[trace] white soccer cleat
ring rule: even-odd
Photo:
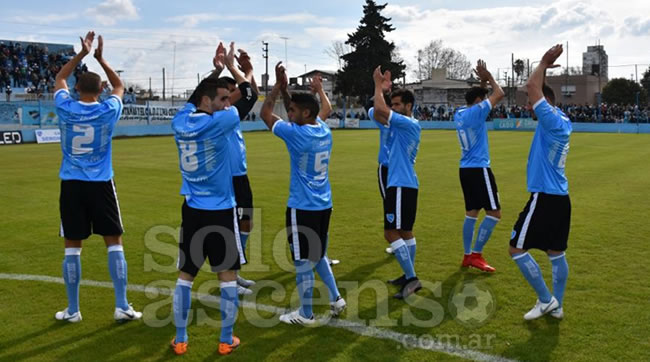
[[[253,294],[253,291],[242,286],[238,286],[237,289],[238,296],[239,295],[249,295]]]
[[[300,325],[307,325],[305,326],[314,325],[316,321],[313,316],[310,318],[306,318],[300,315],[299,309],[294,311],[284,314],[279,317],[280,321],[287,324]]]
[[[120,308],[115,308],[114,317],[115,320],[121,322],[136,320],[138,320],[142,318],[142,312],[138,312],[133,309],[132,305],[129,304],[129,308],[126,310],[124,310]]]
[[[256,284],[256,282],[252,280],[248,280],[241,277],[242,276],[237,275],[237,285],[245,288],[249,288],[254,285]]]
[[[333,317],[337,317],[343,312],[347,305],[345,301],[342,297],[339,296],[337,300],[335,302],[331,302],[330,304],[331,310],[331,316]]]
[[[387,247],[385,250],[385,251],[387,254],[391,254],[392,256],[393,252],[393,251],[391,247]]]
[[[560,320],[564,318],[563,308],[561,307],[559,307],[550,312],[550,315],[555,318]]]
[[[538,318],[546,314],[551,312],[559,307],[559,303],[555,297],[552,297],[551,301],[547,303],[543,303],[537,299],[536,305],[529,312],[524,315],[524,320],[533,320]]]
[[[72,315],[68,313],[68,308],[65,309],[65,310],[57,312],[55,315],[55,320],[66,321],[72,323],[76,323],[81,321],[82,320],[82,316],[79,310],[78,312],[72,314]]]

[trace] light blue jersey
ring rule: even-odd
[[[380,141],[378,157],[378,163],[388,168],[389,156],[388,158],[389,150],[389,139],[390,133],[389,129],[390,127],[379,122],[374,118],[374,108],[371,108],[368,112],[369,118],[376,124],[379,129],[380,133]]]
[[[192,103],[187,103],[175,116],[172,122],[176,142],[179,152],[179,160],[182,179],[181,195],[185,195],[188,206],[198,209],[207,210],[223,210],[235,207],[235,201],[232,180],[229,140],[240,120],[237,109],[233,107],[210,114],[198,111]]]
[[[417,189],[419,185],[417,176],[414,168],[420,141],[421,126],[416,119],[391,111],[388,119],[389,129],[389,154],[388,187],[405,187]]]
[[[62,180],[107,181],[113,179],[112,156],[112,148],[111,144],[114,127],[121,115],[123,106],[120,97],[113,95],[101,103],[97,102],[89,103],[76,101],[71,98],[68,89],[60,89],[55,94],[56,109],[59,120],[59,126],[61,134],[61,147],[63,155],[59,176]]]
[[[491,102],[487,99],[470,107],[462,107],[458,109],[454,115],[453,119],[456,125],[457,131],[462,153],[460,163],[460,168],[489,168],[490,164],[489,147],[488,142],[486,120],[491,112]]]
[[[317,125],[298,125],[292,122],[278,121],[273,125],[272,132],[285,141],[288,150],[290,154],[291,170],[290,193],[287,207],[303,210],[315,211],[328,209],[332,207],[331,191],[328,173],[328,169],[332,146],[332,137],[330,129],[323,121],[317,119]]]
[[[552,106],[543,98],[532,107],[539,121],[534,136],[529,155],[527,169],[527,184],[529,192],[539,192],[556,195],[568,195],[568,181],[565,175],[565,166],[569,148],[569,140],[572,129],[571,120],[558,108]]]
[[[231,164],[232,176],[242,176],[247,174],[247,166],[246,147],[245,143],[240,127],[239,122],[234,131],[228,140],[230,147],[230,158]]]

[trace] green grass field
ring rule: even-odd
[[[391,299],[394,289],[383,282],[400,274],[398,263],[384,252],[381,203],[376,183],[377,132],[369,131],[335,131],[330,171],[334,202],[330,233],[329,256],[342,261],[333,271],[350,306],[341,319],[420,338],[421,344],[431,344],[432,338],[488,355],[519,360],[646,360],[650,359],[649,262],[648,191],[650,187],[650,135],[573,134],[567,166],[573,209],[568,253],[570,273],[565,300],[565,320],[559,322],[549,317],[526,323],[521,316],[535,303],[535,295],[509,257],[507,248],[512,226],[528,198],[525,183],[526,163],[532,132],[490,132],[492,166],[499,187],[503,216],[483,254],[498,271],[493,275],[461,270],[464,205],[458,178],[459,145],[454,131],[424,131],[416,166],[421,186],[415,232],[418,242],[416,269],[420,278],[431,283],[431,290],[423,290],[407,304]],[[44,281],[0,280],[0,318],[6,322],[0,330],[0,360],[176,360],[167,345],[175,332],[171,321],[171,296],[129,291],[129,301],[145,313],[145,320],[121,325],[112,320],[114,298],[112,289],[82,284],[80,301],[84,322],[75,325],[56,322],[52,315],[67,304],[63,285]],[[115,176],[126,232],[124,237],[130,284],[163,287],[175,284],[175,230],[180,224],[180,177],[173,137],[118,139],[113,144]],[[183,360],[201,361],[224,359],[249,360],[458,360],[463,358],[361,334],[336,325],[309,328],[281,325],[270,311],[241,308],[234,332],[242,339],[242,347],[229,357],[217,356],[218,331],[219,309],[215,302],[194,300],[192,307],[196,314],[189,328],[190,348]],[[0,273],[60,277],[64,242],[58,237],[59,219],[58,204],[60,151],[58,145],[25,145],[0,148],[0,231]],[[284,234],[284,218],[289,181],[289,159],[284,143],[266,131],[246,134],[250,178],[258,214],[248,248],[251,263],[243,269],[243,275],[262,282],[248,302],[286,308],[296,301],[294,274],[290,271]],[[475,282],[491,290],[497,310],[482,324],[466,325],[453,318],[448,300],[455,286]],[[82,258],[82,279],[110,283],[105,246],[95,235],[85,243]],[[194,292],[218,295],[214,276],[204,270],[194,283]],[[532,251],[550,283],[550,262],[542,252]],[[316,308],[319,313],[328,310],[324,304]]]

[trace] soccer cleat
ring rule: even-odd
[[[404,299],[420,290],[422,286],[418,278],[414,277],[406,281],[406,282],[402,287],[400,291],[394,295],[394,298],[399,299]]]
[[[238,296],[239,295],[249,295],[253,294],[253,291],[249,289],[242,286],[238,286],[237,289]]]
[[[284,314],[279,317],[280,321],[287,324],[302,325],[312,325],[317,323],[312,314],[311,318],[306,318],[300,315],[299,309],[294,311]]]
[[[240,344],[240,340],[238,337],[234,336],[231,338],[233,339],[233,343],[232,344],[228,344],[223,342],[219,343],[218,352],[221,355],[227,355],[233,352]]]
[[[553,317],[557,319],[562,320],[564,317],[563,309],[562,307],[558,307],[550,312],[549,314]]]
[[[344,299],[340,296],[339,296],[335,302],[331,302],[330,304],[331,310],[331,316],[336,317],[338,317],[343,311],[346,307],[347,305]]]
[[[249,280],[242,278],[238,273],[237,278],[237,284],[242,287],[246,288],[250,288],[252,286],[256,284],[256,282],[252,280]]]
[[[475,252],[470,255],[469,262],[470,266],[478,269],[482,271],[492,273],[496,271],[496,269],[488,264],[486,260],[483,258],[481,253],[475,253]]]
[[[176,343],[176,338],[174,337],[171,342],[170,346],[173,352],[177,355],[182,355],[186,353],[187,352],[188,344],[187,342],[180,342]]]
[[[472,254],[464,254],[464,255],[462,263],[462,267],[467,268],[471,266]]]
[[[403,287],[406,283],[407,280],[405,275],[403,275],[395,279],[389,280],[386,282],[388,283],[395,286]]]
[[[65,310],[57,312],[55,315],[55,320],[66,321],[72,323],[76,323],[81,321],[82,317],[80,311],[77,312],[72,314],[68,314],[68,308],[65,309]]]
[[[116,321],[123,322],[128,321],[137,320],[141,319],[142,315],[142,312],[138,312],[134,310],[131,304],[129,304],[129,308],[126,310],[124,310],[120,308],[116,308],[114,314],[114,318]]]
[[[551,312],[559,307],[559,303],[555,297],[551,297],[553,298],[547,303],[543,303],[537,299],[536,305],[528,312],[524,316],[524,320],[533,320],[538,318],[546,314]]]
[[[386,253],[392,255],[393,253],[393,251],[391,247],[387,247],[385,250]]]

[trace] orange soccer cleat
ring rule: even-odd
[[[234,336],[232,338],[234,343],[230,344],[224,343],[223,342],[219,343],[219,347],[218,350],[219,354],[223,355],[227,355],[233,352],[240,344],[240,340],[238,337]]]
[[[176,343],[176,338],[174,337],[171,342],[170,345],[171,348],[176,355],[182,355],[186,353],[187,352],[188,344],[187,342],[180,342]]]

